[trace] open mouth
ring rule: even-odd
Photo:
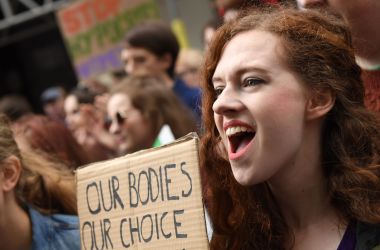
[[[235,127],[231,127],[226,130],[226,134],[228,137],[229,142],[230,146],[230,152],[234,154],[238,153],[245,149],[255,137],[256,132],[252,130],[253,129],[246,127],[239,126]]]

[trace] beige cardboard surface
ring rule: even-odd
[[[197,250],[208,249],[208,244],[205,225],[199,173],[198,138],[195,134],[190,134],[169,145],[139,152],[112,160],[96,163],[77,170],[78,207],[82,249],[154,249]]]

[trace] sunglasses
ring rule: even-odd
[[[123,124],[127,118],[126,115],[120,112],[116,112],[116,121],[119,126]],[[107,116],[105,119],[104,124],[105,129],[109,130],[110,127],[113,121],[113,119]]]

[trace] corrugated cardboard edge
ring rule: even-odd
[[[166,144],[158,147],[142,150],[137,152],[114,158],[109,160],[101,161],[85,165],[80,167],[76,170],[75,171],[75,176],[76,176],[75,180],[77,184],[77,171],[84,168],[89,167],[90,167],[94,164],[98,164],[102,162],[119,159],[122,158],[129,158],[141,155],[146,153],[153,152],[159,150],[163,148],[171,147],[178,144],[189,141],[194,139],[196,147],[199,149],[199,137],[197,133],[196,132],[192,132],[180,138],[179,138],[171,143]],[[200,181],[201,198],[203,214],[203,217],[205,233],[207,242],[208,249],[209,249],[208,234],[206,219],[206,213],[204,204],[203,199],[203,190],[201,178],[200,165],[198,169],[198,170]],[[197,155],[196,155],[198,163],[200,162],[199,150]],[[77,206],[78,208],[78,203]]]
[[[94,164],[98,164],[102,162],[114,160],[122,158],[129,157],[127,158],[138,156],[142,154],[143,154],[156,151],[163,148],[170,147],[193,139],[197,139],[196,140],[197,145],[199,141],[199,137],[196,132],[192,132],[170,143],[162,145],[158,147],[152,148],[147,149],[138,151],[134,153],[128,154],[127,154],[123,156],[116,157],[112,159],[101,161],[96,162],[85,165],[79,167],[74,171],[75,173],[79,170],[90,166]],[[199,161],[199,153],[198,155],[198,163]]]

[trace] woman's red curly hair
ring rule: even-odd
[[[211,79],[225,47],[234,36],[249,30],[259,30],[269,32],[277,36],[282,43],[285,52],[282,56],[289,68],[314,95],[323,90],[330,90],[335,96],[335,105],[326,117],[322,134],[322,163],[332,203],[344,220],[356,220],[372,223],[380,223],[380,178],[379,153],[380,145],[379,122],[374,114],[364,108],[364,88],[360,77],[361,71],[355,61],[349,30],[343,22],[335,17],[313,11],[300,11],[282,7],[247,11],[243,16],[232,22],[224,24],[217,32],[206,56],[202,82],[203,94],[202,107],[204,126],[204,135],[201,140],[201,166],[206,204],[212,220],[214,231],[211,243],[211,249],[286,249],[285,245],[291,244],[293,237],[266,183],[244,188],[235,181],[214,121],[212,106],[216,97]]]

